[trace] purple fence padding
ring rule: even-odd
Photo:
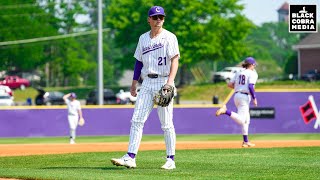
[[[315,121],[310,122],[309,124],[305,124],[303,120],[300,112],[299,107],[307,102],[309,95],[313,95],[316,104],[319,109],[320,107],[320,92],[257,92],[258,107],[275,107],[275,119],[251,119],[251,125],[250,123],[249,133],[319,133],[320,129],[314,129],[314,125]],[[227,104],[231,110],[236,110],[232,98]],[[235,131],[240,132],[239,127]]]
[[[249,133],[318,133],[320,129],[313,129],[314,121],[306,125],[302,119],[299,109],[299,106],[307,102],[309,95],[313,95],[317,105],[320,107],[320,92],[257,92],[258,104],[261,107],[274,107],[276,113],[274,119],[251,119]],[[66,109],[0,109],[0,137],[32,137],[55,136],[69,136],[69,130]],[[180,107],[174,109],[174,123],[177,134],[240,134],[242,129],[229,117],[225,115],[218,117],[215,116],[216,107],[196,107],[192,108],[188,107],[184,108]],[[86,108],[83,106],[83,113],[87,123],[82,127],[78,127],[77,131],[77,135],[128,135],[130,130],[130,122],[133,111],[133,108]],[[144,134],[163,134],[158,118],[156,109],[154,109],[145,124],[144,130]],[[236,110],[233,102],[233,96],[227,104],[228,109],[232,110]]]

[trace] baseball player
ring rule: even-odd
[[[216,116],[223,114],[225,114],[229,116],[237,123],[242,127],[243,141],[242,147],[252,147],[256,145],[249,142],[248,137],[248,131],[250,122],[249,105],[252,98],[253,104],[257,107],[257,99],[255,95],[255,91],[254,86],[258,78],[258,74],[255,70],[256,62],[253,57],[247,57],[242,65],[245,70],[239,72],[235,74],[235,75],[228,84],[228,88],[229,87],[235,90],[234,101],[237,108],[237,113],[229,110],[227,110],[226,104],[216,111]]]
[[[142,137],[144,124],[152,111],[154,105],[153,98],[162,86],[166,84],[174,86],[174,81],[178,68],[178,64],[180,56],[177,38],[174,34],[163,28],[163,24],[165,20],[165,12],[163,8],[159,6],[154,6],[149,9],[147,21],[151,28],[151,30],[141,35],[134,55],[135,59],[136,59],[132,84],[130,91],[132,96],[137,96],[134,112],[131,121],[131,125],[128,152],[122,158],[116,159],[114,158],[110,161],[115,165],[120,166],[124,166],[128,168],[136,168],[136,163],[135,158],[137,154]],[[158,106],[157,109],[159,119],[161,123],[161,127],[164,132],[164,137],[166,146],[167,162],[160,168],[165,169],[174,169],[176,168],[174,160],[176,139],[176,135],[173,120],[173,102],[172,100],[168,107],[164,107]],[[143,81],[138,96],[136,91],[138,80],[141,74]]]
[[[78,122],[80,118],[83,118],[82,113],[81,106],[80,102],[76,99],[76,94],[74,93],[69,93],[65,95],[64,94],[63,98],[67,106],[68,110],[68,119],[70,131],[70,144],[75,144],[76,134],[76,129],[78,125]]]

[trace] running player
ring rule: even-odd
[[[78,122],[80,118],[83,118],[82,113],[80,102],[77,100],[76,99],[76,94],[74,93],[69,93],[65,95],[64,94],[63,98],[67,106],[68,110],[68,119],[70,131],[70,144],[75,144],[76,134],[76,129],[78,125]]]
[[[122,158],[116,159],[114,158],[110,161],[115,165],[120,166],[124,166],[128,168],[136,168],[136,163],[135,158],[138,152],[143,132],[144,124],[151,112],[154,105],[153,98],[164,84],[174,85],[174,81],[178,68],[178,63],[180,55],[177,38],[174,34],[163,28],[163,24],[166,16],[163,8],[159,6],[154,6],[149,9],[147,21],[151,28],[151,30],[141,35],[134,55],[135,59],[136,59],[132,84],[130,91],[132,96],[137,96],[135,107],[131,122],[130,137],[129,141],[128,152]],[[174,169],[176,168],[174,160],[175,151],[176,137],[173,121],[173,102],[172,100],[168,107],[157,107],[158,115],[161,123],[161,127],[164,132],[164,136],[166,147],[167,162],[160,168],[165,169]],[[141,74],[143,81],[138,96],[136,91],[138,80]]]
[[[246,69],[235,74],[234,78],[228,83],[228,87],[229,87],[235,90],[234,101],[237,108],[237,113],[229,110],[227,110],[226,104],[216,111],[216,116],[223,114],[225,114],[229,116],[237,123],[242,127],[243,141],[242,147],[252,147],[256,145],[249,142],[248,137],[248,131],[250,122],[249,105],[252,98],[253,104],[257,107],[257,99],[255,95],[254,85],[255,85],[258,78],[258,74],[255,70],[256,62],[254,58],[248,57],[241,66]]]

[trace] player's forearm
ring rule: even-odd
[[[137,80],[133,80],[132,83],[130,90],[130,94],[134,97],[138,96],[137,95],[137,91],[135,90],[137,90],[137,86],[138,82]]]
[[[82,114],[82,110],[78,110],[79,118],[83,118]]]
[[[132,83],[131,87],[137,87],[138,81],[139,80],[133,80]]]
[[[257,97],[255,95],[254,84],[249,84],[249,91],[252,97],[252,99],[255,99]]]
[[[65,95],[63,97],[64,101],[65,100],[70,97],[71,93],[69,93]]]
[[[176,76],[179,64],[179,56],[177,55],[170,61],[172,61],[170,71],[169,77],[167,83],[168,84],[172,85],[174,84],[174,80]]]

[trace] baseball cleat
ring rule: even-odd
[[[172,170],[170,169],[175,169],[176,168],[175,163],[171,158],[167,158],[167,160],[165,164],[161,167],[161,169]]]
[[[223,105],[221,108],[216,111],[216,116],[220,116],[221,114],[225,114],[227,109],[226,106],[227,105]]]
[[[76,140],[70,139],[70,144],[76,144],[75,141]]]
[[[111,159],[111,163],[114,165],[119,166],[124,166],[128,168],[135,168],[136,166],[136,164],[135,159],[133,159],[127,154],[125,155],[121,158],[118,159],[114,158]]]
[[[255,145],[255,144],[248,142],[243,142],[242,147],[254,147]]]

